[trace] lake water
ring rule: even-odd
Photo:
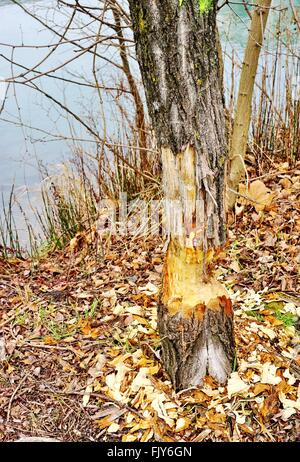
[[[6,100],[5,109],[2,113],[0,124],[0,151],[1,159],[0,182],[0,191],[6,192],[10,189],[13,181],[17,188],[26,185],[31,187],[39,183],[39,175],[37,167],[38,159],[45,164],[55,164],[62,161],[68,156],[70,149],[68,140],[72,135],[70,123],[78,138],[88,138],[79,125],[73,120],[44,96],[26,86],[17,86],[10,88]],[[58,42],[58,38],[11,1],[0,1],[0,42],[6,44],[45,45]],[[95,98],[95,90],[85,87],[65,83],[52,78],[44,77],[35,81],[42,89],[62,103],[67,102],[68,107],[75,113],[85,115],[93,109],[93,102]],[[70,78],[70,74],[78,74],[82,80],[92,81],[91,74],[91,56],[86,54],[67,65],[65,69],[55,72],[55,76]],[[64,15],[52,10],[53,1],[27,2],[23,0],[22,4],[42,17],[47,17],[50,23],[63,24],[67,22]],[[21,48],[16,48],[14,54],[14,61],[30,68],[43,59],[49,49]],[[75,57],[75,47],[68,44],[63,45],[38,68],[42,72],[49,70]],[[5,78],[11,76],[11,65],[0,55],[0,76]],[[114,79],[114,70],[105,68],[100,71],[103,79]],[[1,53],[9,58],[11,52],[11,48],[0,45]],[[15,65],[13,74],[18,75],[23,70]],[[109,104],[106,108],[107,116],[109,113]]]
[[[69,138],[87,139],[87,133],[72,117],[68,116],[48,99],[34,90],[21,85],[9,88],[4,109],[0,121],[0,191],[6,203],[13,183],[20,198],[29,190],[33,204],[38,203],[40,197],[34,192],[39,190],[40,178],[38,164],[40,162],[55,169],[61,162],[67,160],[73,147]],[[11,57],[12,50],[6,44],[31,45],[31,48],[14,48],[13,60],[29,68],[39,62],[48,52],[48,48],[33,48],[37,45],[45,45],[58,42],[58,38],[41,24],[28,15],[19,6],[8,0],[0,0],[0,76],[5,79],[11,76],[12,69],[5,57]],[[53,78],[44,77],[35,81],[45,91],[63,103],[66,101],[71,110],[88,120],[90,114],[99,112],[99,101],[94,89],[65,83]],[[230,51],[231,46],[240,58],[247,38],[247,27],[249,19],[242,5],[236,4],[222,9],[218,17],[223,47]],[[56,2],[51,0],[39,1],[24,1],[19,2],[25,7],[51,22],[62,25],[66,23],[70,14],[66,9],[54,9]],[[68,64],[65,69],[57,71],[54,75],[84,82],[93,82],[92,73],[92,58],[90,54],[86,54]],[[66,44],[59,47],[38,69],[43,72],[56,67],[79,54],[74,45]],[[111,134],[118,133],[120,120],[110,97],[106,97],[103,104],[106,115],[106,126],[100,121],[97,129],[101,134],[105,128]],[[111,65],[102,59],[98,66],[98,72],[102,81],[111,86],[115,85],[118,79],[118,71]],[[269,19],[270,29],[274,28],[279,12],[272,12]],[[289,0],[275,0],[273,4],[289,7]],[[104,48],[100,51],[106,56],[114,58],[114,51]],[[86,24],[90,21],[82,14],[77,20],[76,24]],[[97,0],[84,0],[85,5],[97,5]],[[14,76],[24,71],[14,65]],[[69,37],[78,37],[78,31],[73,30]],[[0,84],[0,99],[4,92],[4,86]],[[85,150],[91,144],[87,141],[82,143]],[[299,11],[300,0],[293,0]],[[93,26],[88,26],[94,34]]]

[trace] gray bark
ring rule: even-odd
[[[167,370],[176,388],[181,389],[200,384],[204,376],[208,373],[223,383],[230,373],[234,356],[233,315],[230,302],[220,289],[212,273],[206,273],[205,259],[208,252],[223,245],[226,237],[224,197],[224,171],[227,154],[224,103],[217,42],[216,11],[217,0],[212,0],[211,8],[205,13],[200,13],[199,0],[186,0],[181,8],[177,0],[129,0],[137,53],[146,94],[148,107],[159,146],[162,150],[164,189],[166,197],[172,200],[176,197],[191,216],[183,239],[177,240],[172,233],[164,271],[163,294],[158,313],[158,325],[162,340],[163,358]],[[183,204],[187,196],[192,198],[192,206]],[[194,269],[190,266],[191,257],[198,276],[193,278]],[[197,269],[200,248],[204,256]],[[195,218],[200,209],[201,214],[200,221]],[[186,280],[183,273],[190,274]],[[187,252],[185,242],[189,242]],[[190,165],[194,170],[191,174]]]
[[[197,154],[197,167],[198,199],[202,200],[207,194],[214,196],[206,199],[208,204],[212,199],[217,206],[215,212],[218,223],[216,223],[219,243],[223,243],[225,238],[224,199],[224,167],[227,154],[223,92],[221,85],[219,60],[216,33],[216,0],[208,14],[200,14],[198,0],[186,0],[185,4],[180,8],[177,0],[129,0],[138,57],[145,89],[148,107],[158,142],[161,147],[170,147],[175,154],[181,152],[188,143],[194,146]],[[210,235],[215,234],[211,229]],[[210,222],[209,227],[214,225]]]

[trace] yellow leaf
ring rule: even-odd
[[[186,418],[180,418],[176,421],[176,425],[175,432],[180,432],[188,428],[190,428],[189,427],[191,423],[190,419]]]
[[[132,392],[136,392],[142,387],[151,386],[152,384],[148,377],[148,368],[141,368],[136,376],[132,382],[131,387]]]
[[[158,293],[159,291],[158,287],[153,284],[150,282],[148,282],[146,286],[139,288],[141,289],[139,290],[147,295],[153,295]]]
[[[9,364],[8,363],[8,368],[7,366],[6,372],[8,375],[12,373],[15,369],[15,367]]]
[[[127,359],[132,356],[131,355],[130,353],[125,353],[127,354],[121,354],[117,356],[111,361],[110,360],[110,365],[114,367],[121,363],[124,363],[126,359]]]
[[[160,367],[160,365],[158,364],[154,366],[148,368],[148,373],[152,375],[154,375],[159,371]]]
[[[90,398],[90,394],[92,393],[93,389],[93,385],[91,384],[86,387],[82,402],[84,408],[85,407],[86,407],[88,403]]]
[[[265,391],[269,391],[270,390],[270,386],[267,384],[257,383],[255,386],[253,391],[254,395],[255,396],[256,396]]]
[[[251,435],[255,434],[254,433],[254,430],[245,424],[241,424],[239,427],[242,431]]]
[[[116,365],[116,373],[113,372],[106,377],[106,383],[111,391],[110,395],[115,399],[119,401],[124,402],[126,401],[126,398],[122,392],[121,394],[121,386],[126,374],[130,369],[125,366],[122,362],[121,362]]]
[[[166,411],[166,407],[164,402],[167,398],[161,393],[160,393],[156,395],[156,396],[153,400],[151,404],[152,404],[152,408],[157,412],[158,417],[159,417],[165,421],[170,427],[174,427],[174,422],[168,415]]]
[[[150,440],[153,436],[153,432],[154,433],[152,428],[150,428],[146,430],[143,435],[140,441],[142,442],[146,442]]]
[[[137,305],[134,306],[126,307],[125,310],[127,312],[134,315],[141,315],[142,313],[142,307]]]
[[[128,435],[123,435],[122,438],[122,442],[133,442],[137,440],[137,439],[136,435],[130,434],[126,434]]]
[[[279,184],[283,186],[284,189],[288,189],[291,188],[292,184],[291,180],[288,179],[288,178],[284,178],[279,181]]]
[[[283,408],[286,409],[290,408],[291,409],[297,409],[299,412],[300,410],[300,399],[295,400],[285,398],[285,396],[283,393],[279,393],[279,398],[282,404],[283,404]]]
[[[130,430],[130,433],[134,433],[140,430],[146,430],[152,427],[152,422],[150,421],[139,421],[138,423],[133,426]]]
[[[256,211],[261,211],[265,209],[265,207],[271,204],[273,198],[273,194],[271,194],[269,189],[265,186],[263,182],[258,179],[250,184],[250,187],[248,188],[244,185],[239,185],[239,191],[241,195],[245,196],[250,199],[248,200],[242,197],[241,202],[243,203],[250,204],[254,206]]]
[[[276,376],[276,373],[277,367],[269,362],[267,362],[263,364],[261,380],[261,383],[264,384],[276,385],[280,383],[282,379],[278,376]]]
[[[271,329],[261,325],[259,325],[259,330],[269,337],[272,341],[276,336],[276,333]]]
[[[44,336],[44,343],[47,345],[56,345],[57,343],[57,342],[54,338],[50,336],[46,336],[45,338]]]
[[[74,252],[78,245],[78,236],[75,236],[75,237],[71,239],[69,244],[69,248],[71,252]]]
[[[231,398],[231,396],[236,394],[239,393],[247,391],[249,389],[249,385],[248,385],[242,380],[237,372],[233,372],[230,377],[228,381],[228,397]]]
[[[109,415],[99,420],[96,420],[96,422],[99,426],[102,429],[107,427],[111,425],[112,421],[111,420],[111,416]]]
[[[107,433],[117,433],[120,428],[119,424],[115,423],[112,423],[107,430]]]
[[[213,423],[222,424],[224,424],[226,420],[226,415],[221,413],[217,413],[212,409],[207,412],[206,411],[206,416],[209,421]]]

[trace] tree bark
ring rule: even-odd
[[[220,74],[217,44],[216,13],[216,0],[201,2],[208,7],[204,10],[199,7],[199,0],[187,0],[180,8],[178,0],[129,0],[138,57],[144,84],[148,107],[157,139],[162,152],[163,182],[165,197],[165,212],[170,238],[164,269],[162,294],[158,312],[158,324],[162,343],[163,361],[176,389],[182,389],[201,384],[207,372],[222,384],[231,372],[234,356],[233,313],[230,300],[225,289],[214,277],[214,269],[226,236],[224,202],[224,168],[227,152],[222,81]]]
[[[246,48],[243,63],[239,86],[238,96],[234,120],[232,136],[230,141],[229,160],[228,191],[228,208],[232,209],[236,200],[236,191],[245,170],[244,161],[247,147],[248,135],[252,111],[252,102],[254,86],[260,53],[262,47],[263,39],[272,0],[258,0],[258,4],[252,14],[252,19]]]

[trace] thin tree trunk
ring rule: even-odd
[[[233,131],[230,144],[229,157],[228,196],[228,206],[230,210],[234,206],[236,197],[236,190],[245,170],[244,163],[247,145],[249,128],[251,119],[253,91],[260,53],[262,47],[263,39],[272,0],[258,0],[257,6],[252,14],[252,19],[242,69],[239,86],[238,96],[234,120]]]
[[[214,269],[218,262],[218,255],[225,239],[224,184],[224,166],[227,154],[223,93],[220,76],[216,32],[216,1],[206,2],[208,11],[200,11],[199,0],[186,0],[181,8],[177,0],[129,0],[138,57],[144,84],[149,111],[162,155],[163,183],[166,200],[166,215],[169,225],[170,239],[164,268],[162,296],[158,311],[158,323],[162,343],[163,361],[176,389],[199,385],[207,372],[220,382],[224,382],[231,371],[234,356],[233,313],[230,300],[225,289],[214,277]]]
[[[140,149],[141,169],[147,171],[149,170],[149,165],[147,155],[147,142],[145,118],[144,110],[144,106],[136,83],[135,79],[132,74],[129,63],[127,50],[122,28],[121,20],[121,16],[118,8],[114,7],[112,10],[114,18],[116,31],[119,41],[120,52],[120,56],[122,61],[123,70],[126,76],[130,89],[132,95],[134,100],[136,115],[136,127],[138,138],[138,145]]]

